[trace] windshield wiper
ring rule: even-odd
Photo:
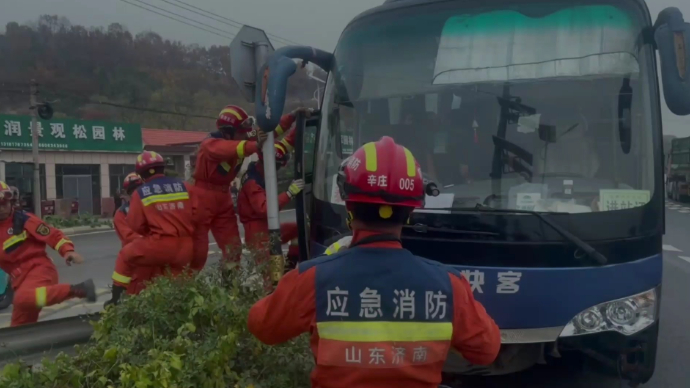
[[[427,224],[417,223],[413,225],[404,225],[403,228],[412,230],[418,233],[439,232],[445,233],[462,234],[468,235],[469,234],[490,236],[493,237],[501,235],[495,232],[478,231],[468,230],[461,230],[444,227],[429,227]]]
[[[458,207],[439,209],[436,210],[457,211],[474,211],[490,213],[502,213],[525,214],[529,214],[535,216],[549,226],[567,240],[581,250],[598,264],[604,265],[608,262],[607,258],[586,242],[580,239],[559,225],[549,220],[540,212],[526,210],[498,209],[478,203],[475,207]],[[570,214],[568,213],[549,213],[552,214]]]

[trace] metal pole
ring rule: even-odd
[[[264,167],[265,188],[267,204],[267,212],[269,235],[269,251],[271,258],[271,265],[272,279],[277,282],[282,276],[284,270],[285,264],[284,258],[282,253],[278,204],[277,177],[275,161],[275,151],[274,147],[275,137],[273,127],[267,133],[267,139],[263,146],[262,150],[264,158],[263,169]],[[267,60],[269,50],[268,43],[262,42],[254,44],[255,63],[257,71],[256,80],[264,75],[258,73]]]
[[[38,84],[32,78],[30,88],[30,106],[32,118],[31,124],[32,138],[32,155],[34,168],[33,179],[33,192],[34,214],[40,218],[41,218],[41,198],[40,193],[41,189],[40,184],[40,170],[38,145],[39,141],[38,124],[37,118],[38,112],[36,97],[38,93]]]

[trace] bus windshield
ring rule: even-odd
[[[329,203],[342,203],[334,184],[338,165],[361,145],[388,135],[409,149],[419,162],[425,177],[436,182],[442,194],[427,200],[423,212],[433,208],[467,208],[482,204],[497,208],[573,213],[613,211],[646,205],[654,194],[653,94],[651,90],[654,74],[650,50],[642,42],[643,16],[618,2],[591,5],[557,2],[468,9],[459,2],[446,2],[374,14],[354,22],[343,34],[335,52],[335,65],[326,85],[317,150],[319,162],[315,170],[314,196]]]

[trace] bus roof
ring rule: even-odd
[[[456,1],[465,1],[463,0],[385,0],[382,5],[369,9],[361,13],[351,20],[345,28],[345,30],[353,23],[365,17],[397,9],[428,4]],[[645,0],[619,0],[622,1],[627,1],[633,4],[640,6],[647,17],[647,21],[651,24],[651,17]],[[504,3],[519,3],[520,0],[489,0],[481,3],[484,4],[487,2]],[[591,4],[601,4],[601,1],[593,0],[578,0],[582,5]],[[541,1],[547,3],[554,1],[552,0],[536,0],[537,2]],[[535,0],[528,0],[531,2]]]

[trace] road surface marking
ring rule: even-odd
[[[671,245],[664,244],[663,243],[662,248],[665,251],[678,252],[682,252],[681,250]]]
[[[682,256],[678,256],[678,258],[679,258],[689,263],[690,263],[690,257]]]

